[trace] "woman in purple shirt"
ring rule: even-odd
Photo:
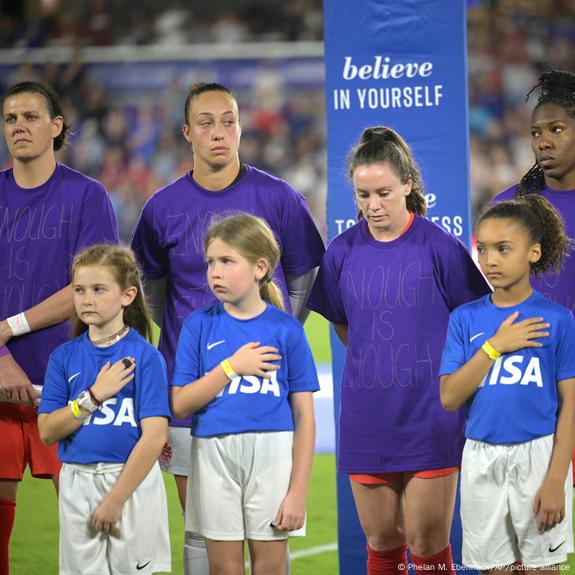
[[[207,266],[203,249],[204,236],[214,216],[221,217],[242,211],[263,218],[271,228],[281,248],[281,259],[274,276],[284,296],[288,311],[303,323],[307,314],[305,304],[324,250],[323,242],[304,198],[286,182],[240,161],[239,152],[242,127],[236,97],[227,87],[216,83],[198,83],[191,87],[185,103],[184,137],[193,147],[194,169],[156,192],[145,205],[134,231],[131,244],[141,264],[145,281],[144,287],[155,319],[162,329],[158,347],[166,359],[169,380],[173,372],[177,342],[185,318],[191,313],[213,303],[215,299],[206,279]],[[182,506],[185,507],[187,476],[190,465],[190,420],[171,420],[169,438],[162,457],[164,470],[174,474]],[[206,575],[209,570],[204,541],[196,534],[186,531],[184,547],[184,570],[186,574]]]
[[[563,71],[550,71],[542,74],[533,90],[540,89],[540,95],[532,114],[530,130],[532,151],[536,162],[517,184],[495,196],[492,203],[534,193],[541,195],[549,201],[563,217],[567,233],[570,238],[575,238],[575,74]],[[534,279],[534,288],[550,298],[575,311],[575,259],[567,258],[560,273],[552,270]]]
[[[492,203],[510,199],[528,194],[539,194],[549,201],[562,216],[567,234],[571,240],[575,239],[575,75],[569,72],[556,70],[542,74],[528,96],[535,90],[539,88],[540,94],[532,114],[530,130],[532,148],[536,163],[523,177],[520,182],[495,196]],[[561,271],[552,270],[532,278],[533,287],[547,297],[567,307],[575,314],[575,259],[571,257],[566,259]],[[572,459],[575,466],[575,452]]]
[[[56,161],[55,153],[65,145],[68,126],[65,122],[59,97],[49,86],[33,81],[25,81],[10,87],[1,98],[3,133],[13,166],[0,172],[0,385],[1,393],[0,412],[0,574],[7,575],[9,542],[15,515],[17,490],[27,465],[34,477],[51,478],[57,486],[60,465],[55,446],[44,446],[38,434],[36,408],[49,354],[69,337],[68,319],[73,315],[73,291],[70,282],[70,264],[75,253],[95,243],[118,243],[116,221],[109,195],[100,183]]]
[[[444,413],[439,400],[438,371],[450,310],[490,291],[463,244],[424,217],[426,210],[421,177],[409,147],[395,131],[384,127],[366,128],[350,156],[349,169],[359,210],[359,222],[334,239],[326,251],[308,306],[330,320],[347,350],[342,386],[338,471],[349,474],[360,521],[368,541],[368,575],[406,573],[406,550],[409,545],[412,562],[428,570],[451,570],[450,530],[463,440],[463,413]]]

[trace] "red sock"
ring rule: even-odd
[[[9,546],[11,533],[14,523],[16,506],[16,502],[7,500],[0,499],[0,575],[9,575]]]
[[[368,575],[407,575],[407,544],[384,552],[374,550],[368,544],[367,549],[368,553],[367,568]]]
[[[446,548],[434,555],[425,557],[416,556],[413,552],[410,552],[411,561],[415,566],[415,572],[424,571],[436,573],[440,572],[454,575],[453,563],[450,544]],[[420,569],[417,567],[421,566]]]

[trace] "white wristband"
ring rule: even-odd
[[[30,332],[31,329],[25,316],[24,311],[18,314],[5,319],[14,335],[15,336],[19,336]]]

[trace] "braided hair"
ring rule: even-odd
[[[571,116],[575,119],[575,75],[569,72],[557,70],[552,70],[542,74],[539,78],[538,82],[530,91],[527,95],[526,102],[536,89],[540,89],[540,94],[533,112],[545,104],[554,104],[561,107]],[[534,193],[541,193],[545,186],[545,182],[543,170],[536,162],[526,174],[521,179],[518,191],[516,196],[522,196]]]

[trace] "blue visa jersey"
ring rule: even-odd
[[[245,320],[236,318],[227,313],[219,302],[191,314],[185,321],[179,338],[172,386],[183,386],[194,382],[216,367],[222,361],[230,357],[242,346],[250,342],[259,342],[263,346],[275,346],[282,357],[278,370],[270,372],[270,379],[249,375],[234,378],[210,403],[192,415],[191,435],[203,437],[226,434],[265,431],[287,431],[295,429],[289,398],[289,393],[318,391],[319,384],[313,358],[302,326],[296,319],[271,305],[256,317]]]
[[[570,310],[534,291],[528,299],[515,306],[502,308],[493,304],[489,295],[459,307],[451,314],[439,375],[449,375],[465,364],[481,347],[486,340],[494,336],[501,323],[516,311],[520,312],[516,322],[533,317],[543,317],[545,322],[550,323],[549,336],[537,340],[544,345],[539,348],[526,348],[505,354],[495,362],[477,390],[469,400],[466,433],[467,438],[494,444],[509,444],[529,441],[555,432],[559,406],[557,381],[575,377],[575,320]]]
[[[132,327],[125,337],[109,347],[96,347],[89,340],[86,333],[60,346],[51,354],[46,373],[39,413],[50,413],[67,405],[83,391],[93,385],[100,370],[106,362],[114,363],[128,355],[136,358],[135,377],[119,391],[117,395],[104,401],[101,409],[90,415],[79,429],[59,443],[59,459],[66,463],[87,464],[101,462],[126,462],[134,446],[141,436],[141,420],[147,417],[170,417],[167,376],[165,362],[160,353]]]

